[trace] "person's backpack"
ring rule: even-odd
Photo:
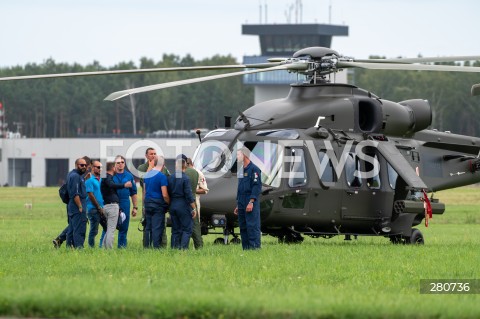
[[[69,202],[69,196],[68,192],[67,185],[65,182],[64,185],[63,183],[59,189],[59,195],[63,203],[68,204]]]

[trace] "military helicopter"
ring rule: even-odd
[[[332,83],[330,78],[340,70],[348,68],[469,72],[480,72],[480,68],[423,64],[418,63],[479,60],[480,56],[462,56],[438,58],[356,59],[342,56],[332,49],[320,47],[310,47],[298,51],[290,58],[274,58],[263,64],[173,68],[125,71],[111,71],[5,78],[1,80],[142,72],[183,71],[246,68],[245,71],[188,79],[115,92],[105,98],[111,101],[133,94],[246,74],[283,70],[297,73],[302,79],[292,85],[287,97],[257,104],[240,113],[232,128],[228,118],[223,128],[212,131],[204,137],[194,155],[195,166],[204,170],[211,191],[202,197],[202,233],[207,234],[221,227],[223,236],[214,242],[219,243],[239,242],[238,236],[235,232],[236,218],[233,214],[236,198],[237,176],[236,150],[243,145],[251,150],[253,162],[262,169],[261,225],[263,234],[273,236],[285,243],[300,243],[305,236],[328,238],[344,235],[346,240],[360,236],[384,236],[395,244],[424,244],[423,234],[416,228],[424,219],[426,226],[433,214],[443,214],[446,206],[428,193],[480,182],[480,138],[459,135],[428,129],[432,122],[432,110],[427,100],[417,99],[395,102],[383,99],[368,91],[352,85]],[[480,95],[480,83],[472,86],[472,95]]]

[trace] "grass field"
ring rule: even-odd
[[[55,188],[0,188],[0,316],[29,317],[130,318],[343,318],[480,318],[479,294],[454,294],[428,295],[419,293],[420,279],[480,279],[480,189],[472,187],[437,193],[436,197],[447,204],[447,210],[443,216],[435,215],[428,228],[419,227],[425,236],[425,246],[391,245],[386,238],[361,237],[356,241],[345,241],[340,237],[327,240],[307,238],[301,245],[279,245],[273,237],[262,237],[263,248],[259,251],[242,251],[239,245],[213,246],[214,235],[204,236],[206,247],[199,251],[145,250],[141,249],[141,233],[136,230],[138,219],[131,222],[128,249],[107,251],[89,248],[79,251],[52,248],[51,240],[66,226],[66,217]],[[32,203],[32,209],[25,209],[24,203]]]

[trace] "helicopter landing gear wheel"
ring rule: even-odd
[[[290,244],[297,244],[303,242],[304,239],[300,234],[296,233],[287,233],[287,234],[280,236],[278,240],[279,243]]]
[[[239,244],[241,243],[241,239],[237,237],[234,238],[233,237],[230,241],[230,244]]]
[[[220,238],[215,239],[213,243],[215,245],[225,245],[225,241],[224,238],[218,237]]]
[[[423,235],[419,229],[413,228],[412,231],[411,236],[406,238],[406,244],[423,245],[424,245],[424,240]]]
[[[395,235],[389,236],[390,240],[392,244],[417,245],[422,245],[424,244],[424,240],[423,235],[419,229],[413,228],[409,237],[404,236],[400,235]]]
[[[395,245],[401,244],[405,244],[405,242],[404,237],[403,239],[401,235],[392,235],[394,236],[389,236],[390,240],[391,243]]]

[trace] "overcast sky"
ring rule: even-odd
[[[262,23],[265,23],[265,4],[267,4],[267,23],[287,23],[286,13],[288,6],[295,4],[295,0],[122,0],[0,0],[0,67],[22,65],[30,62],[41,63],[48,58],[52,58],[57,62],[79,63],[84,65],[95,60],[108,67],[124,61],[138,62],[142,56],[159,61],[164,53],[184,56],[190,53],[196,60],[216,55],[232,55],[241,63],[243,55],[256,55],[260,53],[258,36],[241,35],[241,24],[260,24],[260,7],[262,7]],[[371,54],[389,57],[443,56],[452,55],[480,55],[480,42],[476,33],[480,28],[480,0],[302,0],[301,23],[329,23],[349,26],[349,37],[333,37],[332,48],[347,56],[366,58]],[[295,22],[295,12],[291,10],[291,23]]]

